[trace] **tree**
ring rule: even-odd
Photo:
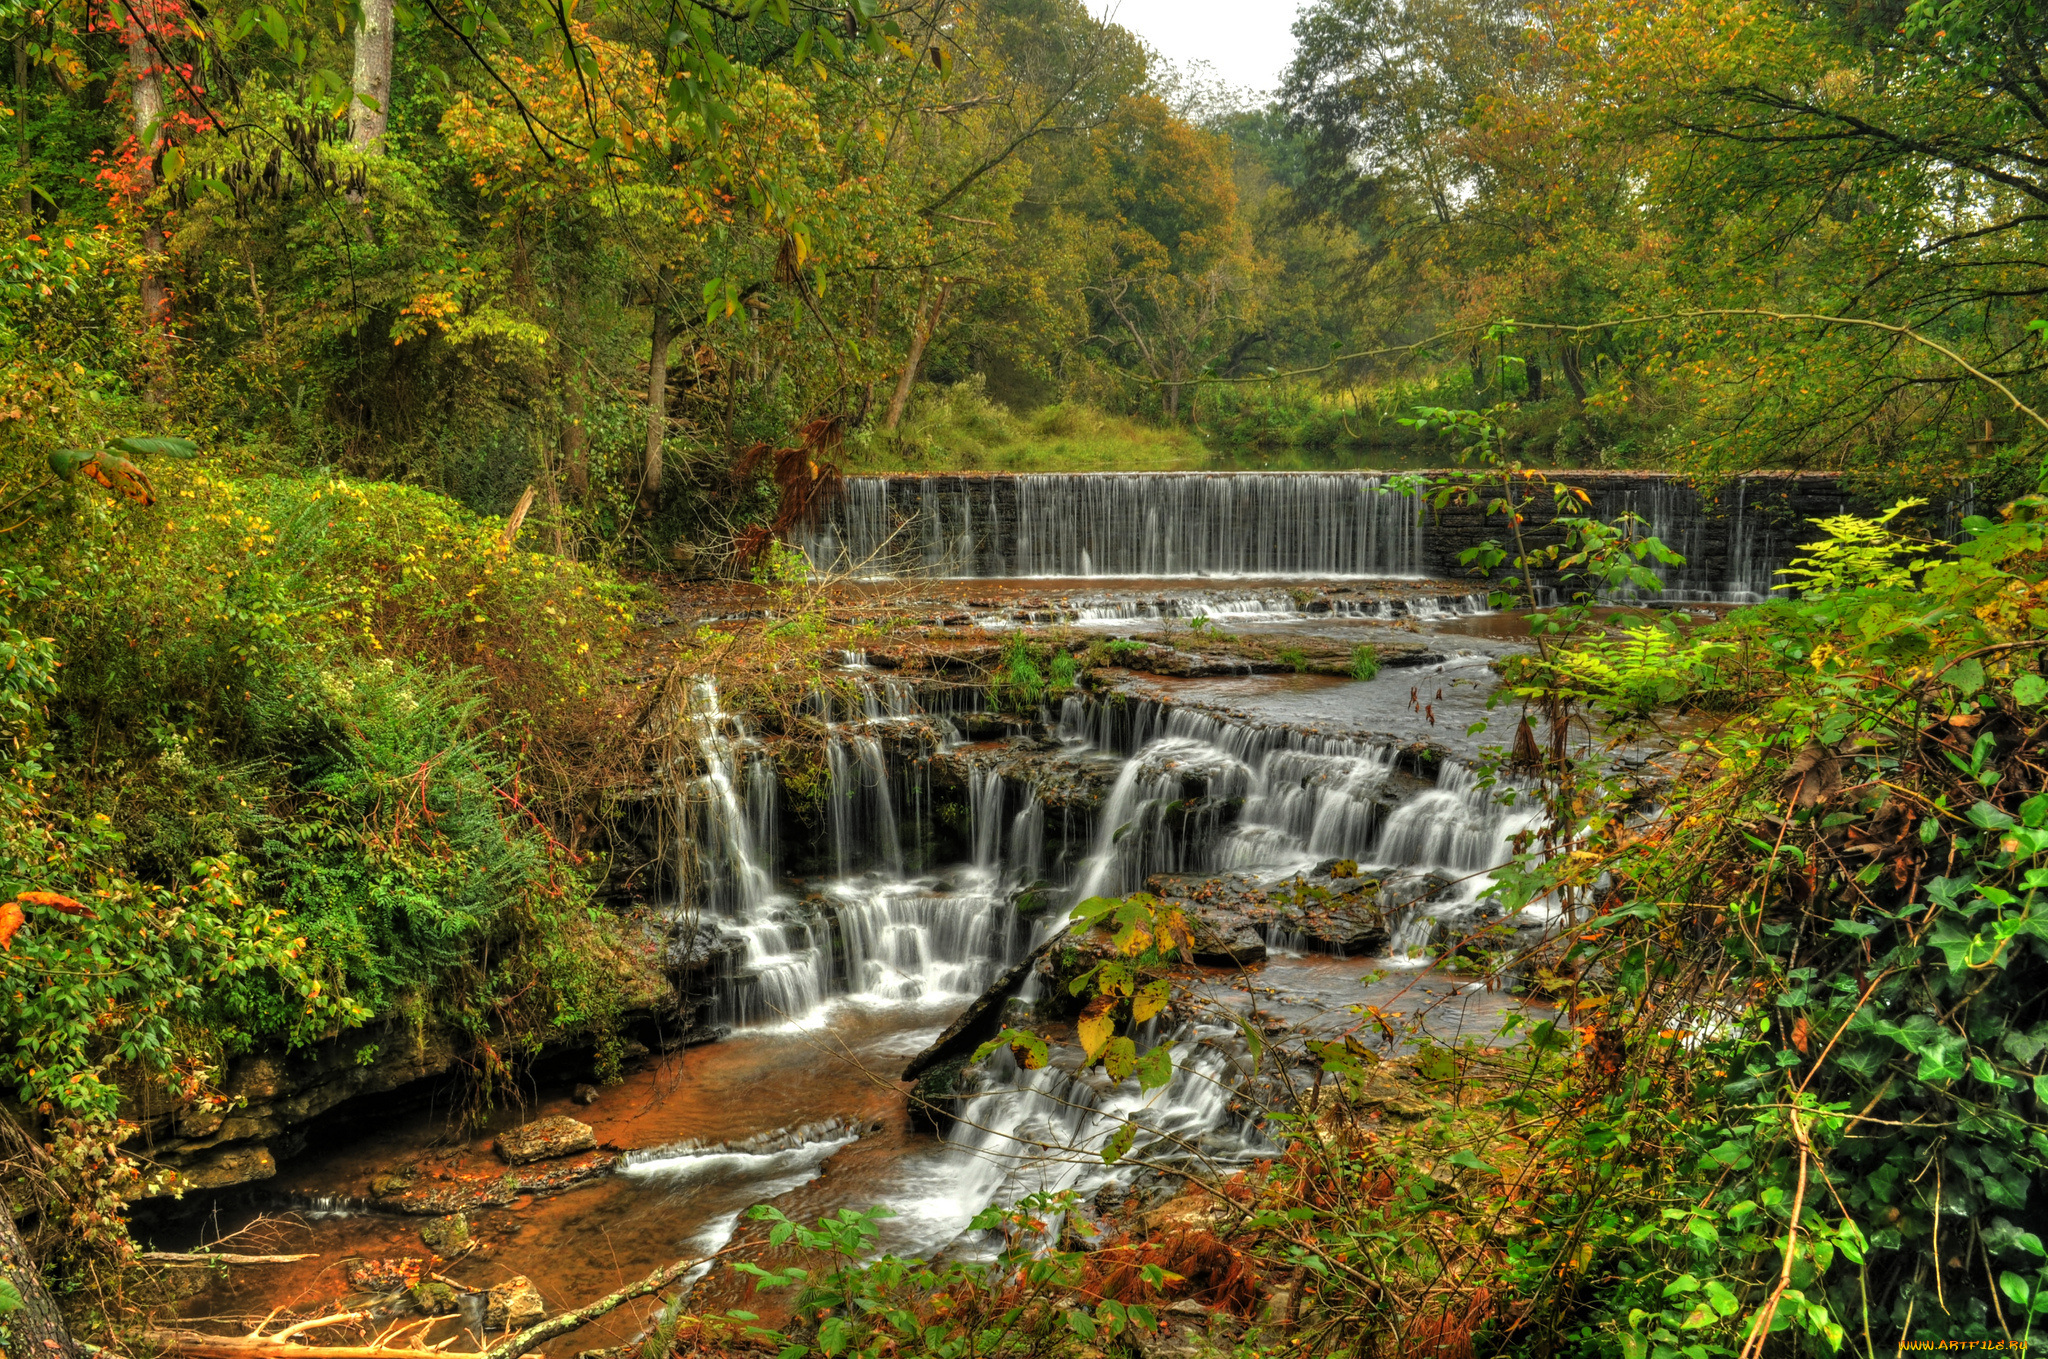
[[[1258,266],[1239,218],[1227,142],[1176,118],[1155,95],[1133,95],[1099,151],[1105,180],[1113,186],[1119,226],[1108,242],[1098,281],[1088,287],[1100,311],[1098,335],[1118,351],[1132,354],[1157,386],[1166,419],[1178,419],[1182,392],[1249,322],[1251,279]]]

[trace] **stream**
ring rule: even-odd
[[[1427,658],[1362,681],[1306,674],[1174,678],[1134,673],[1023,715],[995,713],[977,685],[894,675],[851,653],[804,709],[824,737],[817,788],[792,787],[775,763],[776,737],[731,711],[708,680],[679,696],[669,717],[688,756],[664,773],[677,797],[667,914],[671,972],[686,981],[700,1043],[628,1062],[624,1080],[577,1104],[572,1081],[539,1085],[477,1126],[434,1104],[311,1145],[256,1191],[221,1196],[175,1245],[187,1249],[249,1227],[226,1248],[312,1253],[298,1264],[231,1271],[185,1304],[190,1317],[259,1318],[275,1308],[313,1308],[354,1290],[346,1261],[422,1257],[421,1217],[391,1212],[370,1186],[399,1166],[424,1185],[488,1186],[504,1175],[493,1138],[533,1118],[562,1115],[588,1123],[615,1166],[558,1192],[496,1193],[467,1213],[476,1250],[447,1269],[468,1293],[524,1275],[553,1309],[589,1301],[674,1260],[723,1248],[756,1202],[800,1218],[884,1204],[883,1248],[910,1255],[987,1253],[972,1216],[1036,1191],[1116,1192],[1147,1161],[1222,1172],[1277,1151],[1245,1093],[1253,1063],[1234,1015],[1275,1035],[1335,1037],[1357,1029],[1362,1004],[1418,1020],[1429,1039],[1492,1041],[1520,1001],[1430,963],[1444,930],[1487,919],[1486,882],[1536,816],[1523,790],[1482,777],[1474,763],[1508,734],[1483,732],[1496,658],[1526,644],[1454,583],[1422,589],[1371,578],[1413,574],[1421,534],[1413,503],[1344,474],[1299,474],[1244,498],[1218,478],[1182,478],[1165,501],[1111,478],[1066,508],[1029,501],[1022,529],[941,504],[916,528],[931,575],[984,563],[1159,577],[1117,582],[973,581],[984,631],[1064,625],[1111,631],[1192,618],[1350,640],[1422,639]],[[901,1073],[973,1000],[1052,937],[1075,901],[1142,890],[1163,874],[1271,886],[1320,873],[1347,859],[1397,907],[1370,957],[1268,923],[1255,925],[1261,959],[1246,969],[1203,969],[1198,1017],[1149,1026],[1140,1043],[1175,1042],[1176,1077],[1152,1093],[1080,1068],[1069,1049],[1034,1073],[991,1057],[941,1135],[912,1123]],[[1351,606],[1314,608],[1284,588],[1224,589],[1179,575],[1214,568],[1345,579]],[[843,516],[809,545],[842,558],[878,535],[896,492],[856,484]],[[643,1301],[552,1344],[555,1357],[631,1340],[655,1305]],[[699,1286],[699,1305],[766,1307],[718,1267]],[[1127,1119],[1139,1130],[1131,1159],[1112,1169],[1095,1153]],[[437,1341],[478,1324],[475,1297],[430,1332]],[[1028,973],[1011,1006],[1031,1004],[1040,978]],[[1541,933],[1540,904],[1513,929]]]

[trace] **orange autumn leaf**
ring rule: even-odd
[[[0,905],[0,949],[11,950],[12,937],[25,922],[25,915],[18,903],[13,900]]]
[[[37,890],[26,890],[17,894],[17,900],[31,904],[47,906],[66,913],[87,918],[96,918],[95,912],[75,899],[56,893]]]
[[[1810,1054],[1810,1031],[1807,1019],[1802,1016],[1796,1020],[1791,1032],[1790,1041],[1802,1056]]]
[[[79,471],[108,490],[124,496],[143,508],[148,508],[155,503],[153,488],[147,478],[134,463],[112,454],[102,453],[94,459],[81,465]]]

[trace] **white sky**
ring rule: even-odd
[[[1298,0],[1094,0],[1089,8],[1137,34],[1178,66],[1199,61],[1209,62],[1227,83],[1260,91],[1271,91],[1293,54],[1292,28]]]

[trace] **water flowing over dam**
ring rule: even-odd
[[[855,476],[818,523],[794,531],[791,538],[819,570],[865,578],[1075,578],[1470,579],[1460,554],[1484,539],[1507,540],[1505,518],[1485,507],[1503,493],[1497,474],[1421,474],[1435,479],[1459,475],[1478,488],[1471,500],[1440,505],[1416,481],[1368,471],[1350,472],[1115,473]],[[1612,523],[1626,514],[1685,559],[1681,565],[1656,566],[1667,602],[1753,603],[1772,592],[1774,573],[1812,532],[1809,520],[1847,507],[1835,476],[1820,474],[1755,474],[1708,488],[1666,473],[1546,473],[1556,483],[1585,493],[1568,510]],[[1527,500],[1525,534],[1538,544],[1559,509],[1546,485],[1532,481],[1515,491]]]
[[[945,577],[1170,577],[1174,576],[1357,577],[1422,575],[1422,496],[1394,489],[1379,476],[1353,473],[1231,474],[1181,473],[1101,474],[851,479],[834,514],[798,541],[818,567],[864,575],[917,574]]]

